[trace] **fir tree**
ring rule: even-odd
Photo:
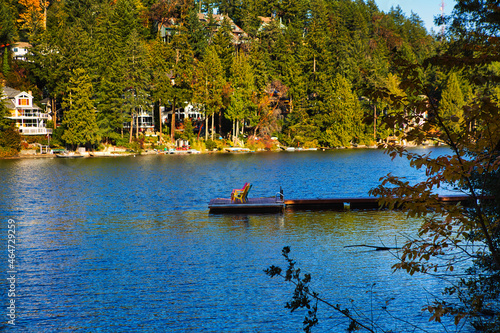
[[[130,125],[129,142],[132,142],[134,127],[136,131],[136,138],[138,138],[139,129],[138,126],[138,116],[140,112],[149,110],[151,103],[148,92],[150,85],[150,69],[148,65],[148,51],[143,39],[139,35],[137,31],[133,30],[128,39],[125,48],[125,67],[124,74],[125,92],[127,103],[127,107],[130,114]]]
[[[445,87],[442,93],[439,110],[441,116],[444,120],[446,125],[454,132],[458,132],[463,125],[462,123],[464,119],[463,108],[466,104],[464,96],[460,87],[460,83],[456,73],[452,72],[449,76]]]
[[[358,99],[352,91],[352,87],[347,80],[338,73],[334,79],[326,83],[325,93],[319,106],[320,113],[315,117],[322,130],[322,135],[319,139],[330,147],[347,147],[356,142],[361,133],[361,124],[363,116],[360,112]]]
[[[226,117],[233,121],[233,135],[237,137],[244,132],[244,119],[249,118],[255,111],[256,106],[255,102],[256,96],[255,97],[256,92],[254,74],[247,55],[240,53],[234,58],[231,70],[232,75],[230,80],[233,91],[230,100],[230,104],[226,112]]]
[[[93,89],[89,75],[84,70],[79,68],[74,71],[68,87],[69,91],[63,105],[66,109],[63,124],[65,128],[62,138],[66,143],[75,146],[87,144],[95,144],[99,142],[100,138],[98,134],[98,128],[95,115],[96,111],[94,103],[92,99]]]
[[[189,44],[192,46],[194,57],[201,60],[203,56],[205,50],[208,44],[208,33],[207,28],[198,18],[198,14],[195,8],[192,8],[189,12],[185,25],[187,31]]]
[[[192,96],[192,88],[195,66],[193,52],[189,43],[187,35],[184,28],[180,26],[181,33],[175,34],[168,48],[169,52],[168,59],[168,64],[170,68],[169,74],[172,78],[173,82],[172,88],[169,93],[169,101],[172,109],[171,128],[171,141],[175,141],[176,117],[176,108],[182,105],[183,107],[185,101],[190,101]]]
[[[209,46],[206,51],[203,62],[201,62],[196,71],[196,80],[194,86],[194,101],[203,105],[205,109],[205,139],[208,140],[208,117],[212,117],[212,126],[211,139],[213,139],[214,129],[214,115],[219,112],[220,108],[223,106],[222,99],[223,88],[225,83],[221,62],[214,47],[213,46]]]
[[[214,46],[221,63],[224,73],[225,78],[229,77],[235,49],[233,43],[233,39],[232,30],[229,21],[226,16],[225,16],[221,25],[215,34],[212,40],[212,45]]]

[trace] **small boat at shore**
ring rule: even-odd
[[[59,158],[83,158],[84,156],[79,154],[69,153],[65,153],[61,154],[56,154],[56,157]]]

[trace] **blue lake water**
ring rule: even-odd
[[[209,215],[207,205],[211,198],[229,196],[232,188],[240,188],[245,181],[253,184],[249,197],[271,196],[282,187],[286,198],[317,198],[366,196],[369,189],[379,184],[379,178],[389,173],[406,177],[412,182],[423,179],[423,172],[412,170],[405,159],[392,160],[380,150],[337,150],[324,152],[145,156],[113,158],[0,160],[0,208],[2,249],[7,247],[7,219],[16,220],[16,326],[7,325],[7,250],[2,258],[2,326],[10,331],[34,332],[84,331],[89,332],[301,332],[303,313],[289,313],[284,307],[294,289],[278,278],[270,279],[262,271],[272,264],[284,266],[281,249],[289,245],[299,266],[313,275],[313,287],[323,298],[362,313],[387,330],[412,333],[414,328],[390,315],[403,318],[432,332],[443,332],[443,326],[428,322],[428,316],[419,310],[445,285],[431,277],[411,277],[391,269],[395,259],[391,253],[344,247],[352,244],[401,245],[405,234],[415,233],[419,221],[406,219],[402,213],[387,211],[287,211],[282,214],[260,215]],[[346,330],[346,321],[324,306],[320,306],[318,332],[338,332]],[[445,153],[447,148],[438,148],[434,153]],[[449,331],[455,331],[455,326],[445,323]]]

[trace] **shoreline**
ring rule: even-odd
[[[188,155],[211,154],[237,154],[260,153],[270,152],[279,153],[283,152],[288,153],[318,151],[342,150],[379,149],[379,146],[351,146],[353,147],[330,148],[300,149],[288,150],[285,148],[274,150],[267,150],[253,151],[249,150],[241,151],[220,150],[216,151],[185,151],[181,150],[173,152],[147,150],[140,152],[122,152],[116,153],[99,151],[101,152],[91,152],[93,153],[85,152],[77,157],[81,156],[84,158],[109,158],[137,156],[162,155]],[[56,154],[45,154],[37,153],[35,154],[19,154],[14,156],[4,157],[0,157],[0,160],[19,159],[36,159],[57,158]],[[436,145],[407,145],[404,147],[413,148],[426,148],[433,147]]]

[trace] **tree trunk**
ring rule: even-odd
[[[208,139],[208,117],[206,114],[205,121],[205,141],[209,140]]]
[[[133,142],[132,141],[133,136],[133,132],[134,122],[133,115],[132,113],[132,118],[130,122],[130,128],[129,143]]]
[[[219,109],[218,118],[218,132],[221,136],[222,134],[222,126],[221,121],[222,117],[222,113]]]
[[[161,146],[162,140],[162,120],[161,103],[161,97],[159,100],[159,133],[160,131],[159,138],[159,142]]]
[[[213,141],[214,137],[214,123],[215,111],[212,115],[211,128],[211,138]]]
[[[240,142],[238,141],[239,139],[239,120],[236,120],[236,134],[235,136],[236,142]]]
[[[54,131],[57,127],[57,113],[56,100],[55,95],[53,99],[52,97],[52,105],[51,105],[53,116],[53,125]]]
[[[176,112],[175,108],[176,100],[174,97],[173,101],[172,110],[171,128],[171,142],[175,142],[175,124]]]
[[[139,137],[139,114],[137,114],[136,121],[136,139],[140,138]]]

